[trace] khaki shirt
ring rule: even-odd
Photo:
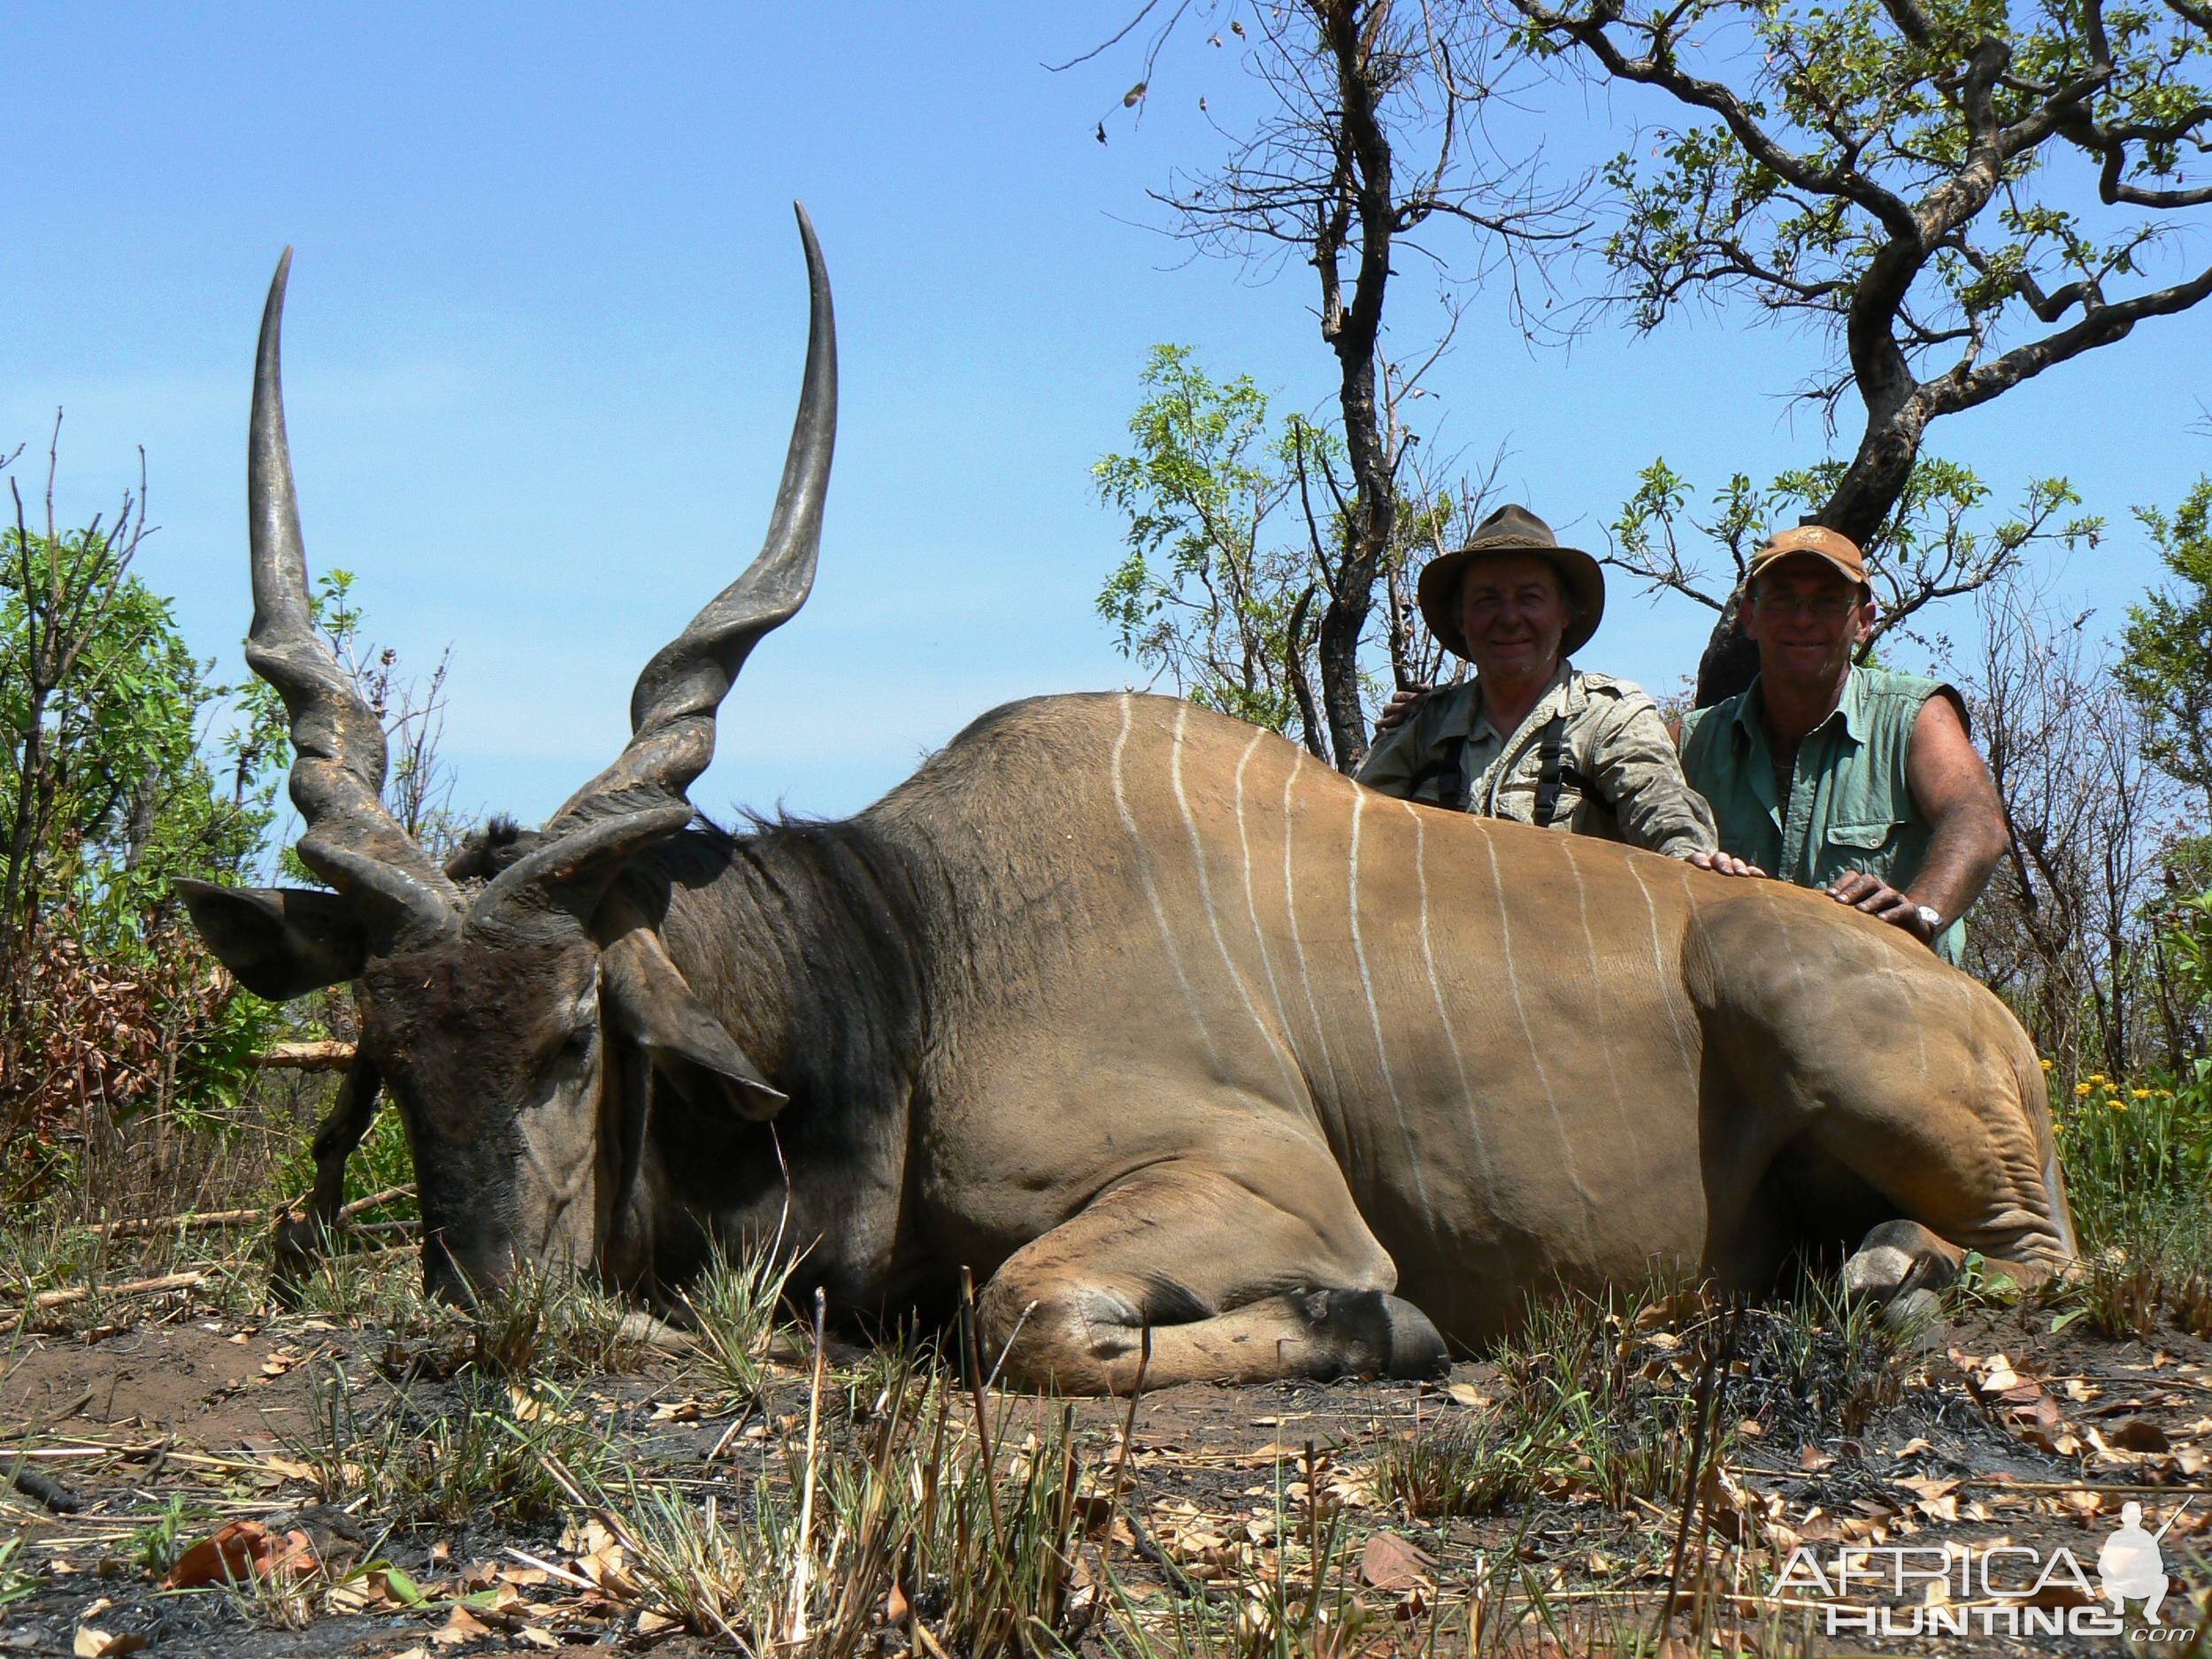
[[[1563,716],[1564,762],[1558,800],[1548,826],[1609,839],[1678,857],[1719,846],[1711,808],[1686,782],[1674,746],[1655,702],[1636,684],[1605,674],[1577,671],[1565,663],[1517,730],[1502,735],[1482,712],[1479,680],[1444,688],[1424,699],[1408,719],[1379,741],[1356,775],[1361,782],[1398,797],[1442,805],[1462,804],[1444,797],[1454,749],[1467,811],[1533,824],[1540,781],[1542,732],[1555,716]]]

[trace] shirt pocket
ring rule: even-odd
[[[1536,810],[1540,778],[1535,768],[1517,768],[1497,783],[1496,809],[1499,818],[1528,824],[1537,824]],[[1557,800],[1550,816],[1540,826],[1568,828],[1585,804],[1584,792],[1563,777],[1559,781]]]
[[[1847,855],[1867,855],[1879,852],[1890,847],[1902,823],[1890,818],[1841,821],[1830,824],[1825,833],[1827,841]]]

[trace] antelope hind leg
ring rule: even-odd
[[[2062,1181],[2039,1103],[2028,1101],[2010,1042],[1943,1042],[1932,1033],[1926,1045],[1935,1063],[1917,1075],[1894,1080],[1870,1066],[1856,1089],[1827,1110],[1814,1137],[1820,1148],[1894,1204],[1901,1217],[1874,1227],[1844,1267],[1847,1293],[1887,1303],[1901,1317],[1928,1304],[1934,1292],[1953,1280],[1968,1251],[1975,1251],[2025,1287],[2070,1266],[2076,1250]]]
[[[1016,1252],[987,1285],[979,1304],[980,1332],[990,1356],[1004,1350],[1007,1379],[1020,1386],[1099,1394],[1148,1387],[1194,1381],[1251,1381],[1351,1375],[1429,1376],[1446,1363],[1445,1344],[1432,1322],[1414,1305],[1389,1294],[1395,1269],[1359,1217],[1333,1164],[1300,1157],[1295,1171],[1272,1167],[1264,1186],[1299,1194],[1297,1210],[1263,1197],[1259,1182],[1194,1160],[1149,1169],[1107,1191],[1071,1219]]]

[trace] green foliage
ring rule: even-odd
[[[0,1541],[0,1607],[31,1595],[41,1586],[41,1577],[23,1553],[27,1540],[19,1534]]]
[[[1988,487],[1971,468],[1932,456],[1920,457],[1878,533],[1863,545],[1880,613],[1868,654],[1881,636],[1933,602],[1983,587],[2018,565],[2027,549],[2051,542],[2070,549],[2096,545],[2103,531],[2101,518],[2071,513],[2081,498],[2063,478],[2031,480],[2015,513],[1991,520]],[[1837,492],[1847,465],[1834,457],[1780,473],[1763,490],[1739,472],[1712,494],[1709,515],[1691,517],[1692,485],[1660,457],[1640,473],[1638,488],[1611,526],[1617,551],[1608,561],[1659,588],[1684,593],[1717,610],[1747,572],[1751,553],[1771,534],[1809,518]],[[1684,553],[1686,532],[1725,552],[1733,569],[1709,572],[1697,555]]]
[[[334,1363],[327,1377],[318,1381],[309,1429],[292,1447],[324,1502],[364,1506],[382,1521],[399,1526],[488,1524],[526,1527],[541,1526],[562,1515],[571,1497],[567,1479],[597,1483],[611,1461],[611,1428],[588,1404],[545,1382],[510,1383],[472,1369],[453,1379],[451,1398],[434,1402],[419,1402],[406,1386],[391,1385],[380,1408],[364,1406],[343,1369]]]
[[[1825,356],[1800,388],[1832,418],[1853,393],[1865,417],[1847,465],[1814,470],[1813,518],[1861,542],[1889,541],[1892,566],[1909,573],[1890,611],[1985,583],[2008,563],[2002,533],[1970,548],[1958,529],[1977,488],[1968,476],[1924,480],[1915,465],[1932,421],[1985,403],[2063,362],[2127,338],[2139,323],[2183,312],[2204,300],[2212,273],[2193,269],[2180,241],[2212,196],[2200,172],[2212,126],[2203,81],[2212,35],[2193,0],[2107,7],[2101,0],[2046,0],[2014,8],[1972,0],[1705,0],[1639,11],[1609,0],[1515,0],[1524,45],[1540,57],[1565,55],[1598,77],[1654,88],[1669,116],[1602,171],[1615,222],[1601,247],[1612,277],[1607,296],[1641,329],[1655,328],[1686,302],[1748,303],[1759,316],[1814,334]],[[1627,567],[1686,593],[1680,562],[1647,550]],[[2063,485],[2032,486],[2024,522],[2055,522]],[[1934,541],[1915,547],[1900,534],[1904,526],[1930,521]],[[1714,663],[1715,690],[1733,689],[1733,665]],[[2080,187],[2083,163],[2099,177],[2093,197]]]
[[[690,1315],[695,1338],[693,1365],[705,1385],[733,1409],[758,1402],[769,1376],[769,1352],[789,1279],[799,1258],[784,1247],[780,1233],[766,1248],[733,1257],[717,1246],[698,1281],[680,1294]]]
[[[2170,1081],[2118,1080],[2094,1072],[2062,1095],[2055,1106],[2055,1125],[2070,1177],[2072,1206],[2085,1234],[2097,1240],[2125,1237],[2181,1205],[2201,1205],[2206,1176],[2212,1171],[2212,1100],[2207,1097],[2201,1065],[2177,1088]]]
[[[1337,580],[1329,573],[1346,534],[1345,496],[1333,472],[1344,456],[1341,436],[1296,414],[1271,420],[1268,396],[1248,374],[1218,382],[1200,367],[1190,347],[1154,346],[1139,381],[1146,395],[1130,422],[1131,452],[1107,454],[1092,469],[1101,501],[1127,516],[1127,555],[1102,583],[1095,605],[1125,654],[1194,702],[1287,735],[1304,717],[1300,697],[1323,680],[1315,653],[1318,624]],[[1390,593],[1389,647],[1401,675],[1433,674],[1436,647],[1417,648],[1410,640],[1410,580],[1422,555],[1440,548],[1465,512],[1455,492],[1425,490],[1396,501],[1390,545],[1378,577]],[[1356,676],[1363,698],[1379,703],[1393,687],[1389,670],[1360,664]]]
[[[183,1494],[170,1494],[160,1514],[132,1533],[126,1545],[126,1558],[133,1559],[149,1578],[158,1580],[168,1571],[185,1546],[187,1536],[203,1524],[204,1517],[196,1514]]]
[[[344,1197],[348,1203],[411,1183],[415,1179],[411,1152],[401,1112],[388,1107],[377,1112],[363,1139],[346,1161]],[[311,1189],[316,1174],[311,1143],[304,1139],[292,1146],[276,1172],[273,1187],[287,1201]],[[419,1208],[410,1195],[357,1213],[353,1219],[363,1224],[419,1219]],[[329,1073],[330,1091],[320,1095],[317,1113],[328,1109],[339,1073]]]
[[[2196,794],[2212,814],[2212,477],[2201,478],[2171,516],[2156,508],[2139,508],[2137,516],[2149,532],[2174,584],[2131,608],[2123,635],[2124,652],[2115,675],[2140,713],[2147,726],[2146,753],[2152,763]]]
[[[984,1655],[1071,1654],[1091,1616],[1078,1595],[1087,1514],[1111,1508],[1095,1471],[1083,1468],[1073,1406],[1047,1399],[983,1405],[949,1372],[919,1369],[910,1350],[894,1352],[874,1416],[849,1439],[817,1434],[811,1413],[779,1429],[785,1478],[757,1479],[740,1505],[709,1491],[703,1505],[675,1483],[608,1480],[587,1489],[634,1544],[634,1571],[660,1611],[741,1651],[847,1655],[876,1646],[887,1599],[902,1604],[933,1653]]]
[[[49,537],[12,530],[0,534],[0,726],[13,739],[0,754],[0,839],[12,836],[23,803],[25,740],[33,715],[27,660],[45,626],[46,595],[27,586],[88,597],[91,620],[72,672],[41,712],[45,753],[55,757],[51,803],[37,856],[45,864],[44,895],[76,902],[92,943],[119,949],[162,911],[177,875],[237,875],[257,859],[268,823],[271,778],[265,767],[239,768],[227,793],[200,754],[201,728],[227,688],[209,678],[211,664],[193,657],[176,625],[170,603],[137,576],[119,570],[117,541],[95,528]]]
[[[1487,1515],[1536,1496],[1548,1486],[1571,1480],[1580,1446],[1566,1425],[1571,1406],[1578,1415],[1585,1396],[1547,1387],[1516,1395],[1505,1409],[1432,1417],[1409,1432],[1385,1439],[1370,1475],[1378,1499],[1417,1518]]]
[[[1187,346],[1155,345],[1139,380],[1147,395],[1128,424],[1134,450],[1106,455],[1092,468],[1101,500],[1128,516],[1127,556],[1102,585],[1096,604],[1124,654],[1157,673],[1164,672],[1191,701],[1285,733],[1297,712],[1290,665],[1305,641],[1294,648],[1288,631],[1300,596],[1314,585],[1315,561],[1307,545],[1270,543],[1266,520],[1297,490],[1301,459],[1310,469],[1332,450],[1329,436],[1296,416],[1271,430],[1268,397],[1248,374],[1217,383],[1199,365]]]
[[[203,754],[203,728],[226,693],[185,645],[168,602],[128,568],[143,529],[128,502],[114,526],[35,534],[20,524],[0,533],[0,849],[4,849],[4,896],[0,898],[0,1071],[7,1079],[0,1129],[30,1163],[28,1186],[65,1174],[91,1129],[157,1106],[188,1122],[218,1117],[237,1102],[253,1050],[269,1035],[272,1010],[233,990],[185,926],[172,893],[179,875],[235,877],[260,860],[273,783],[258,766],[234,764],[226,790]]]
[[[1622,25],[1624,51],[1648,54],[1655,72],[1629,76],[1664,87],[1701,118],[1655,128],[1640,151],[1622,151],[1605,170],[1619,216],[1602,249],[1637,327],[1652,329],[1687,296],[1743,296],[1766,312],[1837,332],[1899,228],[1892,203],[1925,212],[1933,232],[1899,342],[1909,357],[1953,358],[2047,311],[2069,280],[2096,288],[2139,273],[2163,232],[2151,221],[2098,222],[2052,151],[2062,143],[2118,156],[2112,181],[2144,192],[2181,182],[2203,121],[2208,32],[2167,5],[2088,7],[2062,0],[2010,9],[1974,0],[1901,6],[1873,0],[1697,0]],[[1541,53],[1564,50],[1568,34],[1537,5],[1524,39]],[[1988,100],[1982,112],[1961,89],[1970,78]],[[1973,68],[1994,61],[2004,72],[1985,81]],[[1975,230],[1959,235],[1951,221],[1962,212]]]

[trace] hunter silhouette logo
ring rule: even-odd
[[[2101,1548],[2096,1564],[2102,1592],[2116,1614],[2124,1615],[2126,1600],[2143,1599],[2143,1617],[2148,1624],[2160,1624],[2159,1608],[2170,1585],[2162,1563],[2162,1540],[2187,1507],[2186,1500],[2154,1535],[2141,1526],[2142,1507],[2133,1501],[2123,1506],[2121,1525]]]
[[[2161,1611],[2175,1585],[2162,1561],[2162,1541],[2192,1502],[2185,1499],[2154,1532],[2146,1529],[2139,1502],[2124,1504],[2119,1524],[2097,1550],[2094,1579],[2074,1552],[2062,1545],[2047,1550],[2001,1540],[1975,1547],[1955,1541],[1873,1545],[1837,1545],[1826,1558],[1805,1543],[1794,1548],[1770,1594],[1820,1607],[1828,1635],[1850,1632],[1883,1636],[1964,1635],[2124,1637],[2131,1642],[2171,1645],[2195,1641],[2195,1626],[2165,1624]],[[2127,1603],[2142,1603],[2141,1621],[2130,1629]]]

